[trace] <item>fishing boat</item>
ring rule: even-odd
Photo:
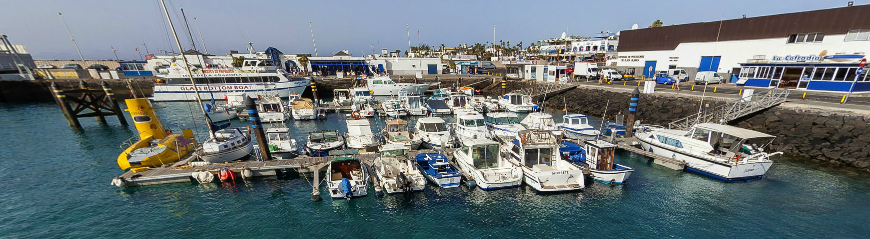
[[[561,142],[559,151],[563,159],[583,169],[588,169],[593,180],[606,184],[623,184],[628,178],[634,170],[633,168],[623,165],[614,162],[614,153],[617,146],[602,140],[589,140],[584,142],[585,148],[571,142],[565,141]]]
[[[260,95],[257,102],[258,113],[261,121],[266,123],[273,122],[285,122],[288,118],[289,112],[285,112],[287,108],[284,104],[282,100],[276,95]]]
[[[454,157],[459,168],[471,175],[477,186],[484,190],[489,190],[513,187],[519,186],[522,182],[522,177],[523,173],[521,169],[500,156],[499,143],[489,139],[468,139],[460,142],[462,147],[454,152]]]
[[[486,138],[487,133],[487,129],[483,115],[472,112],[462,114],[456,116],[457,122],[453,127],[454,135],[457,141],[461,141],[467,139],[471,139]]]
[[[385,127],[382,133],[383,137],[387,144],[400,144],[405,146],[411,149],[418,149],[422,141],[409,132],[408,122],[400,119],[387,119],[385,122]]]
[[[604,125],[604,131],[603,135],[606,136],[610,136],[614,134],[618,135],[619,136],[625,136],[626,127],[623,125],[612,122],[606,122]]]
[[[458,171],[455,166],[450,163],[445,155],[441,153],[421,153],[415,156],[416,165],[428,180],[442,188],[447,188],[458,187],[462,176]]]
[[[427,110],[428,110],[431,115],[441,115],[452,114],[453,112],[444,100],[429,100],[426,105]]]
[[[379,143],[378,137],[372,132],[370,122],[364,119],[356,119],[354,120],[347,120],[347,128],[348,130],[345,136],[347,147],[351,149],[356,149],[362,152],[375,152]]]
[[[444,120],[438,117],[425,117],[417,120],[414,130],[415,136],[428,146],[434,149],[451,146],[453,142],[452,138],[445,124]]]
[[[406,192],[421,191],[425,188],[426,180],[420,171],[408,157],[409,148],[399,144],[389,144],[381,146],[379,150],[380,154],[373,162],[373,167],[381,185],[385,192],[389,194]]]
[[[366,102],[361,102],[357,103],[354,103],[351,107],[352,112],[352,116],[354,115],[358,115],[357,117],[361,118],[362,117],[371,117],[375,116],[376,111],[375,109],[370,103]]]
[[[167,133],[160,119],[153,110],[154,108],[148,99],[143,98],[125,99],[127,107],[126,110],[130,115],[138,132],[139,141],[133,142],[133,137],[122,143],[121,148],[128,147],[117,157],[117,163],[122,170],[150,167],[158,167],[168,163],[174,163],[193,152],[197,145],[196,141],[191,130],[188,129],[182,130],[182,134],[175,134]]]
[[[751,130],[721,124],[709,123],[700,123],[692,126],[688,131],[680,130],[659,128],[651,126],[642,126],[635,134],[643,149],[652,153],[686,162],[685,170],[729,182],[745,182],[761,179],[773,164],[769,157],[783,153],[779,152],[770,153],[764,152],[764,148],[774,140],[775,136]]]
[[[335,106],[347,106],[351,105],[352,101],[351,99],[350,92],[348,89],[335,89],[333,92],[333,99],[331,103]]]
[[[531,112],[537,110],[538,106],[533,103],[531,96],[522,94],[516,92],[512,92],[503,96],[499,101],[500,107],[512,112],[521,113]]]
[[[422,105],[421,101],[421,97],[417,95],[410,95],[405,92],[400,92],[399,99],[402,102],[403,106],[409,116],[423,116],[427,114],[427,108]]]
[[[469,104],[476,112],[487,113],[492,110],[496,110],[500,108],[497,100],[487,98],[483,96],[477,95],[470,98]]]
[[[349,92],[352,98],[353,103],[373,102],[373,97],[371,93],[372,92],[365,88],[353,88],[349,90],[351,92]]]
[[[317,107],[311,99],[303,98],[292,100],[291,105],[291,112],[294,120],[312,120],[317,119],[318,111]]]
[[[243,92],[227,92],[223,98],[227,101],[225,106],[228,108],[232,108],[236,109],[243,108],[245,107],[244,103],[245,99],[248,95]]]
[[[508,112],[495,112],[485,115],[486,122],[489,139],[490,138],[500,137],[509,140],[514,138],[520,130],[524,130],[527,129],[518,122],[520,122],[516,113]]]
[[[396,117],[405,116],[408,114],[406,108],[405,110],[403,102],[399,100],[394,98],[395,99],[389,99],[383,102],[381,105],[386,115],[392,117]]]
[[[522,125],[527,129],[533,129],[549,131],[550,132],[557,137],[561,137],[563,131],[557,125],[550,114],[538,111],[538,112],[529,113],[520,123]]]
[[[326,179],[328,188],[331,198],[336,199],[349,199],[355,197],[362,197],[367,195],[367,185],[369,178],[366,167],[357,156],[350,155],[343,155],[331,159],[327,170],[328,174]]]
[[[601,133],[589,124],[589,120],[587,116],[582,114],[568,114],[563,116],[562,123],[556,124],[563,132],[566,137],[572,139],[593,139]]]
[[[376,77],[366,79],[366,86],[355,88],[357,92],[368,91],[373,96],[392,96],[403,90],[412,95],[418,95],[424,93],[432,85],[428,84],[400,83],[397,83],[387,76],[378,76]]]
[[[584,176],[580,168],[562,159],[559,155],[559,145],[556,136],[552,134],[552,131],[534,129],[532,130],[523,130],[511,141],[506,141],[501,147],[502,152],[508,156],[508,161],[521,168],[525,177],[525,183],[540,192],[552,192],[578,190],[585,187]]]
[[[311,81],[307,78],[288,78],[288,75],[281,73],[275,66],[267,65],[269,61],[262,59],[245,59],[246,64],[255,66],[250,66],[214,69],[193,67],[190,70],[192,77],[199,85],[197,89],[201,97],[212,96],[218,98],[222,98],[230,92],[244,93],[249,97],[255,98],[259,94],[263,92],[273,93],[283,98],[291,94],[302,94]],[[156,75],[160,80],[153,86],[153,101],[191,101],[196,100],[194,86],[191,82],[188,72],[183,66],[173,61],[167,66],[159,67]],[[208,61],[207,57],[203,59]]]
[[[283,127],[277,128],[268,128],[266,132],[268,148],[272,157],[278,159],[289,159],[298,156],[298,152],[299,148],[296,140],[291,137],[289,128]]]
[[[308,133],[308,137],[305,146],[306,153],[311,156],[328,156],[329,152],[333,150],[342,149],[345,144],[345,140],[337,130],[321,130],[317,131],[313,131]]]

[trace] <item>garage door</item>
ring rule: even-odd
[[[700,64],[698,68],[699,70],[697,71],[718,71],[718,68],[721,56],[702,56],[701,59]]]
[[[438,65],[436,64],[428,64],[428,74],[438,74]]]

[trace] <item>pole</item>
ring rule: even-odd
[[[202,104],[202,100],[200,96],[196,82],[192,77],[193,73],[190,68],[187,60],[182,49],[183,49],[181,45],[173,24],[166,8],[164,0],[160,0],[163,10],[168,21],[178,48],[181,52],[180,53],[181,58],[184,64],[184,68],[188,71],[188,78],[193,86],[198,105],[205,118],[206,123],[209,129],[209,134],[210,138],[214,138],[213,124],[211,120],[207,115],[207,112]]]
[[[411,42],[410,37],[409,24],[406,24],[407,31],[408,35],[408,42],[409,48],[408,55],[406,56],[410,56],[410,53],[413,53],[411,49]]]
[[[265,135],[261,121],[259,117],[258,111],[254,102],[249,96],[245,96],[245,104],[248,115],[251,122],[251,128],[258,143],[259,148],[264,160],[268,160],[272,159],[268,146],[268,142]]]
[[[143,44],[142,44],[145,48],[147,56],[148,55],[150,55],[150,51],[148,50],[147,46],[143,41]]]
[[[56,82],[52,82],[50,86],[53,95],[60,108],[66,119],[71,127],[78,128],[82,128],[77,118],[74,117],[72,112],[71,107],[64,97],[66,97],[62,90],[60,90]]]
[[[115,113],[119,121],[122,125],[128,125],[128,124],[123,114],[123,112],[120,108],[116,98],[110,86],[104,81],[100,84],[106,94],[107,99],[106,100],[110,105],[111,103],[110,108],[112,109],[113,113]]]
[[[637,108],[639,101],[639,97],[640,93],[638,88],[634,88],[636,89],[631,93],[630,101],[630,105],[626,124],[625,122],[626,130],[625,138],[629,138],[633,136],[633,131],[634,123],[636,119],[636,114]]]
[[[313,31],[313,29],[311,21],[309,21],[309,25],[312,37],[313,47],[314,45],[315,56],[318,56],[316,45],[315,39]]]
[[[85,61],[81,52],[68,26],[61,12],[58,12],[58,13],[62,19],[63,22],[69,35],[70,35],[72,41],[82,61]]]
[[[186,29],[187,29],[192,47],[195,51],[198,51],[195,45],[195,41],[194,37],[193,37],[184,11],[182,7],[180,10],[181,10],[182,15]]]
[[[208,51],[206,46],[204,42],[204,39],[202,35],[201,30],[198,24],[197,18],[195,16],[194,18],[195,24],[197,28],[201,42],[202,46],[203,46],[205,54],[208,55]]]
[[[113,46],[110,45],[112,51],[115,56],[117,61],[121,61],[120,60],[116,52],[116,51]],[[141,58],[141,55],[140,56]]]

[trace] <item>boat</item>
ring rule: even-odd
[[[549,131],[557,137],[561,137],[563,131],[558,127],[550,114],[538,111],[538,112],[529,113],[520,123],[522,125],[527,129],[533,129]]]
[[[512,92],[503,96],[499,101],[500,107],[512,112],[519,113],[524,113],[529,112],[536,111],[538,107],[533,102],[531,96],[522,94],[516,92]]]
[[[243,92],[228,92],[224,95],[224,99],[227,101],[225,106],[228,108],[241,109],[246,107],[244,104],[245,99],[247,96],[247,94]]]
[[[314,103],[311,99],[303,98],[292,100],[291,105],[292,106],[291,111],[294,120],[312,120],[317,119],[318,110]]]
[[[356,197],[362,197],[367,195],[367,184],[369,180],[368,170],[358,157],[350,155],[342,155],[331,159],[327,171],[327,185],[331,198],[336,199],[348,199]]]
[[[426,103],[426,107],[429,112],[429,114],[434,115],[439,115],[452,114],[453,112],[444,100],[430,100]]]
[[[359,103],[354,103],[351,107],[352,112],[352,116],[354,115],[358,115],[358,117],[371,117],[375,116],[376,111],[374,107],[372,107],[370,103],[365,102],[361,102]]]
[[[562,159],[559,154],[559,144],[556,136],[551,133],[554,131],[534,129],[530,130],[521,130],[513,140],[504,142],[501,146],[502,153],[509,156],[507,160],[523,170],[525,183],[539,192],[553,192],[579,190],[585,187],[583,171],[577,166],[573,165],[567,161]]]
[[[420,171],[408,157],[409,148],[400,144],[387,144],[382,146],[379,149],[380,154],[373,162],[372,166],[384,192],[389,194],[406,192],[421,191],[425,188],[426,180]]]
[[[464,113],[465,109],[471,110],[470,108],[466,108],[468,105],[468,96],[464,94],[460,93],[454,93],[449,96],[449,98],[447,102],[446,102],[448,106],[452,110],[454,114],[459,114]]]
[[[308,137],[305,146],[305,150],[308,155],[313,156],[329,156],[329,151],[341,149],[345,146],[345,140],[337,130],[320,130],[318,131],[313,131],[308,133]]]
[[[517,187],[522,183],[522,177],[523,173],[521,169],[513,164],[508,162],[500,156],[499,143],[489,139],[470,139],[461,141],[462,147],[454,152],[454,157],[459,168],[470,175],[478,187],[484,190],[491,190],[504,188]]]
[[[202,143],[202,148],[197,152],[200,159],[209,163],[221,163],[244,159],[248,158],[253,150],[253,146],[249,132],[238,128],[224,128],[214,132],[214,137],[210,138]]]
[[[289,159],[298,156],[298,152],[299,148],[296,140],[291,137],[289,128],[283,127],[279,127],[277,128],[270,128],[266,129],[266,136],[269,150],[272,157],[278,159]]]
[[[427,108],[422,105],[421,101],[421,97],[417,95],[410,95],[403,91],[399,93],[399,99],[402,103],[403,108],[405,109],[408,115],[413,116],[422,116],[426,115],[428,111]]]
[[[441,153],[421,153],[415,156],[416,165],[428,180],[442,188],[446,188],[459,187],[462,175],[458,171],[456,167],[450,163],[445,155]]]
[[[518,117],[516,113],[508,112],[494,112],[488,114],[485,116],[487,128],[488,137],[491,138],[500,137],[506,139],[512,139],[516,136],[519,131],[527,129],[519,123]]]
[[[617,146],[602,140],[589,140],[584,142],[585,148],[578,145],[572,142],[564,141],[560,143],[559,151],[563,159],[583,169],[588,169],[593,180],[606,184],[622,184],[626,182],[628,178],[635,169],[624,165],[614,163],[614,153]]]
[[[404,107],[404,106],[403,102],[399,100],[394,98],[395,99],[389,99],[384,101],[381,105],[386,115],[391,117],[395,117],[406,116],[408,113]]]
[[[331,102],[333,105],[338,107],[343,106],[347,106],[351,105],[352,102],[349,90],[347,89],[335,89],[333,92],[334,96],[332,102]]]
[[[486,138],[487,132],[486,124],[483,115],[473,112],[469,112],[464,114],[458,115],[456,117],[456,122],[453,127],[454,136],[457,141],[461,141],[467,139],[471,139]]]
[[[217,106],[213,103],[211,104],[205,104],[204,106],[206,109],[207,115],[211,118],[213,122],[217,122],[226,121],[236,118],[238,115],[238,111],[234,108],[223,106]]]
[[[601,133],[589,124],[589,120],[587,116],[582,114],[565,114],[562,119],[562,123],[556,125],[563,131],[565,138],[576,139],[592,139],[598,136]]]
[[[373,97],[371,93],[372,92],[365,88],[353,88],[349,90],[351,92],[349,92],[352,97],[352,101],[355,103],[360,103],[371,102],[373,101]]]
[[[351,149],[356,149],[362,152],[375,152],[379,144],[379,138],[372,132],[370,122],[364,119],[357,119],[353,120],[347,120],[347,132],[345,136],[347,147]]]
[[[191,130],[188,129],[182,130],[182,134],[177,134],[167,133],[160,119],[153,110],[154,108],[148,99],[143,98],[125,99],[127,107],[126,110],[130,115],[138,132],[138,141],[132,143],[133,137],[121,144],[121,148],[127,147],[117,158],[118,165],[123,170],[151,167],[158,167],[170,163],[174,163],[193,152],[197,145],[197,143]]]
[[[453,141],[449,131],[446,127],[444,120],[438,117],[425,117],[417,120],[414,130],[415,137],[419,139],[431,148],[435,149],[445,147],[449,147],[452,145]]]
[[[606,122],[604,125],[604,131],[603,135],[608,137],[614,134],[614,133],[619,136],[625,136],[625,133],[626,127],[623,125],[612,122]]]
[[[470,98],[469,104],[471,108],[478,112],[485,114],[492,110],[496,110],[500,108],[497,100],[487,98],[483,96],[478,95]]]
[[[366,79],[366,86],[355,88],[355,92],[361,92],[366,91],[370,92],[371,96],[392,96],[397,94],[403,90],[412,95],[418,95],[424,93],[432,85],[428,84],[400,83],[397,83],[388,76],[378,76]]]
[[[651,126],[642,126],[635,132],[635,136],[640,142],[642,149],[652,153],[686,162],[685,170],[729,182],[746,182],[761,179],[774,163],[768,158],[783,152],[766,153],[763,149],[772,142],[775,136],[751,130],[721,124],[709,123],[694,124],[688,131],[662,128]]]
[[[434,94],[427,99],[430,100],[439,100],[444,101],[449,99],[450,91],[449,89],[445,88],[439,88],[433,93]]]
[[[258,97],[257,104],[258,112],[261,122],[269,123],[270,122],[283,122],[287,120],[289,112],[285,112],[287,108],[284,104],[282,100],[276,95],[260,95]]]
[[[224,68],[219,69],[191,67],[192,77],[199,85],[197,89],[201,97],[213,96],[217,98],[222,98],[230,92],[244,93],[249,97],[255,98],[259,94],[263,92],[273,93],[283,98],[291,94],[302,94],[309,85],[311,79],[305,78],[290,78],[274,66],[265,66],[270,61],[261,59],[245,59],[246,64],[260,65],[264,66],[255,66]],[[156,75],[159,79],[153,90],[153,101],[191,101],[196,100],[194,86],[191,81],[187,70],[179,64],[173,62],[168,66],[160,67]]]
[[[382,133],[383,137],[387,144],[400,144],[405,146],[411,149],[418,149],[422,141],[409,132],[408,122],[400,119],[387,119],[385,122],[385,127]]]

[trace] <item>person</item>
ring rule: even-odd
[[[680,80],[681,80],[679,76],[675,76],[674,79],[675,77],[674,90],[676,91],[680,91],[679,84],[680,86]]]

